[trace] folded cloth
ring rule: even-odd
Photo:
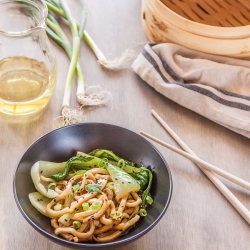
[[[147,44],[140,55],[136,58],[132,65],[133,70],[146,82],[157,91],[173,101],[217,123],[246,137],[250,138],[250,61],[208,54],[188,49],[179,45],[170,43],[164,43],[162,44]]]

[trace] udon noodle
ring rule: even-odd
[[[105,242],[113,240],[123,234],[140,219],[138,212],[142,201],[137,192],[131,192],[119,199],[117,198],[112,185],[112,180],[108,170],[101,168],[93,168],[82,174],[78,174],[72,177],[68,177],[62,181],[56,182],[52,179],[41,175],[40,178],[50,185],[54,185],[54,189],[58,194],[46,207],[46,215],[51,218],[51,224],[54,229],[55,234],[61,236],[70,241],[78,242],[83,241],[88,241]]]

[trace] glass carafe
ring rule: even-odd
[[[57,69],[55,56],[49,40],[46,34],[46,20],[48,12],[45,2],[42,0],[0,0],[0,112],[11,115],[24,115],[36,113],[46,107],[54,91],[56,82]]]

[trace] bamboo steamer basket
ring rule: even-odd
[[[141,16],[143,28],[150,42],[157,43],[172,42],[183,46],[192,49],[211,54],[227,56],[239,58],[250,58],[250,0],[142,0],[142,11]]]

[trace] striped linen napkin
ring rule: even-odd
[[[185,48],[179,45],[170,43],[164,43],[162,44],[147,44],[140,55],[136,58],[132,65],[133,70],[146,82],[157,91],[168,98],[185,107],[227,128],[244,136],[250,138],[250,61],[207,54]]]

